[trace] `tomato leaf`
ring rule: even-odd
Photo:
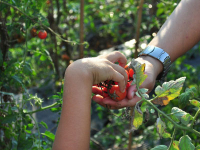
[[[163,138],[171,138],[171,134],[169,132],[165,131],[164,131],[162,135]]]
[[[48,127],[46,123],[42,121],[40,123],[44,128],[48,129]]]
[[[185,125],[188,125],[191,119],[192,119],[191,115],[187,113],[187,114],[181,117],[181,123]]]
[[[150,150],[167,150],[168,147],[165,145],[159,145],[155,147]]]
[[[55,135],[49,131],[45,131],[45,133],[40,133],[43,135],[48,137],[49,139],[54,140],[55,139]]]
[[[179,106],[183,108],[184,107],[188,104],[189,100],[193,98],[195,93],[197,92],[197,89],[194,87],[190,88],[187,88],[183,94],[182,92],[181,96],[180,94],[178,98],[179,104]]]
[[[195,148],[193,144],[192,145],[191,140],[189,136],[187,135],[183,136],[182,136],[179,141],[179,148],[182,150],[195,150]]]
[[[132,83],[133,84],[131,85],[136,84],[137,87],[139,88],[143,82],[144,82],[147,77],[146,73],[145,75],[144,72],[145,68],[145,64],[142,64],[137,61],[134,59],[133,58],[129,67],[133,69],[135,73],[133,76],[133,80],[134,79]]]
[[[179,150],[179,145],[178,147],[179,143],[178,141],[173,141],[173,142],[169,150]]]
[[[196,100],[190,100],[190,103],[195,106],[199,108],[200,108],[200,102]]]
[[[157,118],[157,124],[156,122],[157,132],[158,132],[160,137],[166,138],[170,138],[171,136],[171,134],[165,131],[166,127],[165,122],[162,121],[161,118]]]
[[[157,118],[156,126],[157,128],[157,132],[158,132],[160,137],[161,137],[166,127],[165,123],[159,118]]]
[[[182,77],[180,78],[175,81],[172,80],[168,82],[164,82],[162,85],[162,88],[161,86],[157,86],[155,90],[156,95],[157,95],[155,99],[152,102],[155,104],[162,105],[160,106],[166,105],[172,100],[178,96],[179,96],[180,92],[182,89],[183,84],[185,81],[186,77]]]
[[[133,112],[133,113],[132,117],[133,115],[132,120],[132,128],[138,129],[140,126],[141,124],[142,126],[143,120],[143,114],[140,108],[138,102],[135,106],[135,108]]]
[[[177,122],[179,122],[180,121],[182,124],[187,125],[190,121],[192,118],[192,116],[188,113],[176,107],[173,107],[172,110],[173,115],[172,119],[176,121]],[[178,119],[179,121],[176,120]]]
[[[200,150],[200,145],[199,145],[194,149],[196,150]]]

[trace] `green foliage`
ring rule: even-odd
[[[8,43],[9,47],[4,51],[0,48],[0,96],[1,100],[0,117],[0,130],[1,134],[0,149],[10,150],[14,149],[50,150],[55,136],[50,130],[48,126],[45,122],[37,122],[34,118],[34,113],[48,109],[56,113],[61,112],[62,99],[62,80],[65,69],[72,61],[79,58],[79,44],[80,1],[75,0],[70,1],[65,4],[63,0],[51,1],[48,5],[45,0],[0,0],[0,7],[1,17],[5,22],[4,28],[7,33],[8,39],[4,39],[0,38],[0,44],[4,43]],[[98,105],[96,110],[100,119],[108,118],[109,122],[106,126],[94,135],[94,140],[90,144],[92,149],[97,149],[98,145],[93,143],[96,139],[105,149],[114,148],[127,149],[128,145],[129,121],[131,120],[133,130],[133,146],[142,145],[147,138],[150,149],[154,146],[153,150],[167,149],[167,146],[163,145],[155,146],[155,141],[160,141],[161,145],[165,142],[171,140],[171,145],[170,150],[187,149],[200,149],[198,145],[200,142],[198,136],[195,131],[199,130],[196,124],[199,120],[198,117],[200,105],[199,98],[199,79],[197,75],[199,72],[199,68],[195,68],[190,65],[183,63],[192,53],[176,60],[172,68],[167,77],[168,82],[156,88],[156,93],[157,99],[150,99],[146,93],[147,89],[140,89],[136,94],[144,100],[138,102],[134,109],[133,114],[129,115],[129,108],[118,110],[116,116],[110,115],[116,112],[108,113],[107,109],[103,108]],[[89,0],[85,2],[84,14],[85,38],[84,46],[85,46],[84,56],[97,56],[99,50],[111,47],[125,42],[134,38],[137,19],[137,13],[139,1],[127,0],[122,1]],[[141,35],[140,39],[141,43],[147,43],[157,32],[166,19],[173,11],[179,1],[175,0],[171,0],[153,1],[147,0],[144,5],[142,22],[140,31]],[[51,100],[56,100],[56,102],[42,108],[44,100],[35,94],[30,94],[28,89],[34,87],[42,87],[52,82],[55,83],[55,89],[61,89],[61,91],[48,98]],[[143,74],[145,65],[138,65],[134,68],[136,73],[134,76],[138,89],[147,76]],[[44,41],[32,36],[31,31],[34,27],[37,31],[46,30],[48,35]],[[167,105],[162,107],[152,104],[156,100],[160,102],[167,96]],[[184,136],[176,131],[176,136],[173,136],[173,128],[179,128],[183,131],[189,134]],[[28,105],[35,106],[37,110],[31,111],[27,109]],[[39,127],[43,127],[47,130],[43,133],[40,133]],[[67,54],[70,59],[64,59],[62,54]],[[22,94],[21,98],[15,98],[18,93]],[[200,48],[199,46],[193,53],[198,53]],[[120,115],[125,116],[126,120],[121,120]],[[184,79],[180,77],[186,77],[187,79],[183,85]],[[184,92],[181,92],[182,87]],[[161,136],[163,139],[159,140]]]

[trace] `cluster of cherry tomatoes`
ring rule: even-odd
[[[127,97],[127,91],[130,86],[132,81],[133,81],[134,70],[133,69],[128,67],[128,65],[127,65],[123,68],[125,68],[128,78],[128,81],[126,86],[126,90],[123,92],[120,91],[119,86],[117,82],[111,80],[107,80],[96,85],[93,86],[97,86],[100,87],[102,91],[102,95],[104,98],[109,97],[114,100],[116,101],[120,101]]]
[[[37,33],[37,29],[33,27],[30,32],[32,36],[32,37],[36,37],[37,36],[41,39],[45,39],[47,36],[47,32],[45,30],[41,30],[38,32]]]

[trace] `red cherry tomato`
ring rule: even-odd
[[[113,85],[111,89],[109,91],[111,99],[118,101],[124,100],[123,99],[126,97],[127,93],[125,89],[125,92],[122,93],[120,90],[118,85]]]
[[[127,74],[128,79],[129,81],[129,72],[126,70],[125,70]]]
[[[102,95],[104,98],[109,97],[108,92],[106,87],[103,87],[102,90]]]
[[[124,69],[128,71],[129,71],[129,66],[127,65],[125,65]]]
[[[132,78],[133,78],[134,72],[135,71],[131,68],[129,71],[129,77]]]
[[[38,34],[38,37],[41,39],[45,39],[47,36],[47,32],[44,30],[40,30]]]
[[[129,82],[127,82],[126,86],[126,90],[130,87],[131,83]]]

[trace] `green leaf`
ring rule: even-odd
[[[171,138],[171,134],[168,132],[164,131],[162,135],[163,138]]]
[[[200,102],[196,100],[190,100],[190,103],[195,106],[199,108],[200,108]]]
[[[47,129],[48,129],[48,127],[46,123],[42,121],[41,120],[40,124]]]
[[[35,140],[33,138],[29,138],[25,140],[19,140],[18,143],[17,150],[23,150],[27,149],[27,150],[31,148],[33,144],[33,140]]]
[[[161,118],[157,118],[157,124],[156,122],[157,132],[158,132],[160,137],[166,138],[170,138],[171,136],[171,134],[165,131],[166,127],[165,122],[162,121]]]
[[[141,108],[141,110],[143,113],[146,112],[147,106],[148,108],[147,102],[142,102],[142,104],[140,108]]]
[[[200,150],[200,145],[199,145],[194,149],[196,150]]]
[[[185,125],[188,125],[191,119],[191,115],[189,114],[187,114],[181,117],[181,123]]]
[[[135,108],[133,112],[132,123],[132,127],[137,129],[141,126],[139,125],[142,125],[143,121],[143,114],[140,108],[138,102],[135,106]]]
[[[44,55],[42,55],[40,58],[41,61],[44,61],[48,58]]]
[[[172,80],[168,82],[164,82],[162,85],[162,88],[161,86],[157,86],[155,90],[156,96],[157,94],[156,100],[155,98],[152,102],[155,104],[158,104],[162,106],[165,105],[167,105],[170,101],[171,100],[172,100],[178,96],[179,96],[181,90],[184,82],[185,82],[186,77],[182,77],[180,78],[175,81]]]
[[[173,141],[173,142],[169,150],[179,150],[179,145],[178,147],[179,143],[178,141]]]
[[[55,135],[49,131],[45,131],[45,133],[40,133],[43,135],[48,137],[49,139],[54,140],[55,139]]]
[[[192,118],[192,116],[188,113],[176,107],[173,107],[172,109],[173,117],[179,119],[177,120],[181,121],[182,124],[187,125]]]
[[[150,150],[167,150],[168,147],[165,145],[159,145],[155,147]]]
[[[134,80],[133,80],[132,84],[137,84],[135,85],[139,88],[145,80],[147,77],[146,73],[145,75],[144,72],[145,68],[145,64],[142,64],[134,59],[133,58],[129,67],[133,69],[135,73],[133,76]]]
[[[26,139],[27,135],[26,137],[26,133],[22,133],[22,131],[19,135],[18,139],[20,139],[18,141],[17,150],[21,150],[30,149],[32,147],[33,143],[33,139],[31,138]]]
[[[193,144],[192,145],[191,140],[189,136],[187,135],[183,136],[182,136],[179,141],[179,148],[182,150],[195,150],[195,148]]]
[[[31,122],[30,124],[27,125],[27,129],[30,130],[32,130],[34,126]]]
[[[15,114],[9,114],[11,115],[7,115],[6,117],[0,117],[0,122],[3,124],[7,123],[11,123],[15,121],[16,121],[17,117],[17,115]]]
[[[179,102],[179,106],[183,108],[184,107],[188,104],[189,100],[193,98],[195,93],[197,92],[197,89],[194,87],[190,88],[187,88],[183,94],[182,92],[181,96],[180,94],[178,98]]]

